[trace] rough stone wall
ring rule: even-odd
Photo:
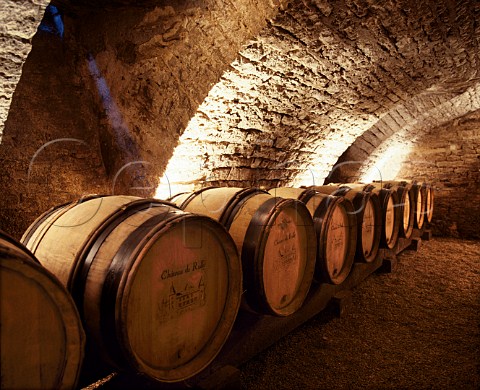
[[[418,115],[415,120],[403,125],[400,130],[386,140],[368,156],[360,170],[360,177],[365,177],[365,174],[375,165],[376,161],[382,160],[383,164],[377,168],[383,179],[388,180],[394,179],[403,164],[403,158],[411,154],[415,154],[416,145],[426,129],[434,128],[451,121],[456,118],[462,117],[480,109],[480,82],[470,88],[462,94],[454,97]],[[388,160],[391,158],[392,148],[394,153],[398,153],[401,159],[397,159],[399,166],[394,170]],[[388,172],[388,168],[390,168],[392,172]]]
[[[84,81],[81,77],[75,50],[75,43],[68,39],[70,24],[66,19],[66,37],[63,41],[60,37],[44,31],[39,31],[33,39],[33,47],[23,67],[22,77],[16,87],[0,148],[1,171],[0,176],[0,228],[19,238],[31,222],[43,212],[54,206],[73,200],[90,193],[110,193],[100,152],[98,135],[95,130],[98,120],[95,103],[86,89]]]
[[[426,106],[433,108],[455,98],[473,85],[478,77],[479,3],[473,0],[443,1],[306,0],[285,1],[251,0],[237,1],[201,0],[188,2],[142,2],[140,7],[121,1],[93,8],[82,5],[91,3],[59,1],[65,16],[64,41],[54,43],[39,37],[38,52],[29,57],[13,99],[0,149],[0,164],[4,167],[0,189],[5,196],[0,208],[3,227],[17,235],[43,208],[85,192],[130,192],[133,188],[143,188],[142,195],[152,193],[171,156],[181,134],[194,141],[183,157],[197,170],[190,183],[249,185],[307,184],[323,181],[338,158],[355,139],[380,121],[396,107],[422,102],[419,97],[429,96]],[[31,160],[41,148],[59,138],[72,138],[67,147],[61,143],[49,144],[63,150],[45,159],[44,172],[57,170],[56,181],[40,178],[50,185],[37,185],[35,196],[25,196],[32,180]],[[197,112],[212,86],[219,81],[229,63],[231,67]],[[183,132],[196,111],[193,133]],[[254,38],[237,56],[241,45]],[[415,121],[415,117],[406,117],[404,122]],[[176,169],[186,175],[182,165]]]
[[[266,19],[274,15],[281,3],[276,1],[222,1],[207,1],[162,3],[152,2],[139,6],[112,4],[108,7],[89,8],[76,1],[75,7],[67,7],[69,2],[56,3],[63,16],[63,36],[40,30],[33,39],[33,48],[23,67],[22,76],[16,87],[0,145],[0,164],[2,168],[0,179],[0,227],[18,238],[37,216],[54,205],[73,200],[86,193],[127,193],[145,196],[154,194],[155,184],[164,168],[180,135],[199,104],[237,53],[240,45],[253,36],[266,24]]]
[[[116,104],[122,119],[112,118],[111,110],[106,109],[106,121],[101,123],[100,132],[110,145],[103,153],[107,170],[112,176],[127,164],[141,160],[149,166],[147,185],[151,186],[153,192],[159,177],[165,167],[180,136],[198,107],[245,41],[258,33],[270,17],[274,16],[284,1],[209,1],[178,2],[150,8],[120,7],[83,15],[82,21],[78,23],[79,39],[82,43],[84,52],[89,56],[108,86],[112,101]]]
[[[451,121],[439,127],[433,128],[420,137],[413,152],[405,163],[398,176],[407,179],[416,179],[425,180],[433,184],[435,191],[433,225],[434,234],[476,239],[480,239],[480,110]]]
[[[31,49],[31,40],[36,31],[41,20],[45,9],[49,1],[47,0],[27,0],[23,1],[7,0],[2,0],[0,11],[0,118],[0,142],[1,142],[5,122],[15,88],[21,76],[22,66],[26,59]]]
[[[346,152],[360,164],[344,165],[332,172],[331,181],[346,182],[404,179],[432,183],[436,190],[434,217],[432,224],[433,234],[478,239],[480,230],[479,216],[480,208],[480,151],[479,147],[480,137],[480,84],[476,84],[460,95],[433,105],[416,116],[415,120],[397,126],[400,130],[382,133],[383,141],[378,137],[366,143],[356,141]]]
[[[204,102],[182,138],[183,144],[176,150],[166,173],[171,179],[184,161],[196,161],[190,172],[183,170],[179,182],[200,186],[205,184],[254,185],[273,187],[277,185],[322,183],[339,157],[356,138],[367,132],[360,141],[374,148],[375,138],[382,140],[408,125],[415,123],[425,110],[429,111],[462,93],[475,83],[478,76],[479,7],[474,1],[427,1],[423,2],[405,1],[295,1],[268,24],[259,36],[246,46]],[[381,139],[370,128],[383,135]]]

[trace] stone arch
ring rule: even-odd
[[[0,149],[0,158],[4,165],[2,189],[7,195],[22,193],[29,153],[56,137],[77,137],[91,141],[93,154],[83,160],[100,161],[100,189],[108,189],[118,169],[138,159],[154,166],[141,178],[152,188],[165,170],[180,136],[193,141],[183,157],[203,168],[188,182],[195,185],[206,183],[248,186],[254,184],[266,186],[319,183],[325,179],[338,159],[356,139],[365,146],[390,133],[383,125],[391,122],[394,133],[397,119],[413,124],[421,103],[429,113],[455,99],[476,84],[478,75],[479,8],[475,1],[387,1],[380,4],[373,0],[338,1],[322,0],[256,1],[254,12],[250,2],[227,1],[159,2],[154,0],[137,3],[119,0],[106,2],[55,2],[64,13],[65,31],[63,40],[52,43],[43,32],[33,40],[39,42],[36,54],[29,57],[13,100]],[[18,233],[40,210],[24,201],[8,202],[1,209],[2,217],[19,213],[19,224],[13,229]],[[60,200],[58,189],[46,188],[36,196],[55,204]],[[190,122],[202,131],[194,137],[185,130]],[[67,189],[65,196],[75,197],[76,193]],[[59,64],[62,78],[55,77]]]

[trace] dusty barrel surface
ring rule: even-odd
[[[275,197],[267,192],[253,188],[221,187],[223,188],[209,187],[192,193],[189,197],[183,197],[178,205],[186,211],[207,215],[223,224],[234,239],[242,259],[246,303],[257,312],[280,316],[290,315],[301,307],[309,290],[314,275],[316,243],[313,221],[305,205],[296,199],[286,199]]]
[[[357,229],[356,219],[353,212],[354,208],[351,202],[343,197],[339,197],[320,193],[314,190],[286,187],[282,187],[269,190],[272,195],[281,197],[298,199],[305,203],[313,219],[317,238],[317,255],[315,273],[315,280],[335,284],[340,284],[346,279],[350,272],[353,264],[356,245]]]
[[[397,201],[396,208],[399,208],[399,213],[401,217],[402,221],[399,225],[399,236],[409,239],[412,235],[414,227],[414,221],[415,217],[414,210],[414,199],[413,192],[410,185],[406,183],[403,185],[399,182],[390,181],[388,182],[374,182],[370,184],[378,188],[386,188],[397,194]]]
[[[1,371],[0,387],[7,389],[73,389],[77,384],[84,356],[85,336],[79,314],[69,293],[53,274],[46,270],[31,253],[17,241],[0,231],[0,326],[1,338],[0,343]]]
[[[357,222],[357,239],[355,259],[359,261],[368,262],[373,262],[377,256],[380,244],[381,230],[381,209],[378,197],[362,190],[351,188],[348,185],[338,184],[332,185],[316,186],[308,187],[319,192],[338,196],[342,196],[351,201],[354,206],[354,212]]]
[[[205,368],[219,352],[230,332],[237,314],[241,297],[242,280],[241,265],[235,244],[223,226],[209,218],[184,212],[168,202],[125,196],[109,196],[85,199],[49,211],[36,220],[25,234],[23,240],[43,265],[51,270],[72,293],[85,325],[88,336],[107,361],[119,368],[141,373],[155,380],[166,382],[177,382],[191,377]]]

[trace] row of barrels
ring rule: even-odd
[[[275,258],[274,253],[263,253],[264,244],[256,243],[259,253],[255,253],[259,259],[254,259],[253,252],[246,245],[254,241],[251,236],[258,237],[261,231],[275,228],[276,221],[281,221],[282,217],[274,215],[265,202],[275,203],[278,210],[295,208],[290,213],[289,221],[294,221],[296,231],[301,226],[305,231],[295,233],[305,237],[312,233],[306,228],[309,217],[305,217],[305,207],[312,220],[316,241],[315,265],[313,279],[319,282],[338,284],[342,283],[348,275],[354,261],[373,262],[377,256],[379,248],[394,249],[400,237],[410,239],[414,229],[423,230],[427,224],[431,222],[433,213],[433,187],[425,183],[398,181],[386,182],[335,184],[297,188],[288,187],[274,188],[268,191],[253,189],[208,187],[196,191],[177,194],[167,199],[183,210],[208,216],[220,222],[232,236],[242,257],[242,263],[249,266],[244,273],[250,281],[249,270],[255,270],[255,274],[262,275],[261,270],[254,268],[258,262],[268,269],[268,261]],[[267,303],[262,309],[278,315],[283,314]],[[251,299],[252,305],[257,305],[260,298]],[[303,261],[307,254],[298,256],[298,261]],[[298,308],[290,307],[287,316]],[[301,249],[295,248],[296,253],[302,254]],[[263,273],[268,274],[275,271],[266,270]],[[255,225],[257,232],[250,230]],[[284,274],[289,274],[292,270],[286,270]],[[253,258],[253,266],[249,265]],[[288,276],[284,275],[280,280]]]
[[[39,217],[24,234],[20,244],[3,233],[0,238],[1,280],[1,388],[74,388],[78,380],[86,342],[106,362],[117,368],[136,372],[162,382],[177,382],[190,378],[205,368],[216,356],[228,337],[240,307],[269,315],[288,316],[300,309],[313,282],[340,284],[347,278],[354,261],[374,262],[379,247],[393,248],[398,236],[408,236],[420,217],[430,222],[433,200],[429,186],[405,183],[342,184],[304,188],[278,188],[267,191],[251,188],[206,188],[195,192],[178,194],[166,201],[125,196],[91,196],[51,209]]]

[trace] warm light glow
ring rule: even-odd
[[[318,185],[323,185],[325,179],[329,174],[332,169],[335,162],[338,158],[355,139],[355,135],[351,132],[342,132],[344,135],[340,138],[336,138],[332,136],[322,141],[322,144],[316,149],[314,158],[310,161],[310,165],[301,174],[297,175],[290,185],[296,187]],[[360,131],[369,126],[366,122]]]
[[[158,186],[155,194],[155,198],[159,199],[163,199],[165,200],[177,194],[185,192],[191,192],[195,189],[193,184],[178,184],[180,183],[171,184],[167,176],[164,175],[160,180],[160,182]]]
[[[289,184],[293,187],[299,187],[306,186],[306,187],[314,185],[322,185],[324,180],[323,178],[328,175],[328,171],[321,169],[317,169],[307,168],[304,172],[296,176],[294,180]],[[321,164],[316,165],[323,168]]]
[[[225,148],[231,148],[247,144],[246,135],[239,129],[248,124],[244,124],[239,117],[239,123],[230,123],[224,114],[229,112],[231,102],[235,100],[240,92],[250,91],[254,80],[241,78],[233,72],[227,71],[219,82],[213,87],[204,101],[199,107],[195,116],[191,120],[179,140],[179,144],[175,149],[157,188],[155,197],[162,199],[166,199],[181,192],[189,192],[207,185],[213,178],[212,170],[225,152]],[[235,89],[229,88],[227,80],[235,83]],[[248,123],[249,128],[255,124]]]
[[[194,155],[190,155],[189,150],[191,148],[195,151],[194,143],[199,139],[195,124],[197,118],[193,117],[179,141],[179,145],[175,149],[172,158],[170,159],[163,176],[161,178],[154,197],[161,199],[167,199],[174,195],[183,192],[189,192],[194,190],[194,183],[201,175],[201,163]]]
[[[175,149],[173,155],[167,166],[164,174],[161,178],[154,197],[161,199],[167,199],[181,192],[189,192],[195,190],[195,183],[199,181],[202,176],[202,163],[196,154],[198,154],[195,148],[195,144],[199,138],[194,134],[197,130],[191,130],[190,124],[180,140],[180,144]]]
[[[250,61],[244,61],[241,57],[230,65],[233,70],[225,72],[200,106],[180,138],[157,189],[156,196],[165,199],[182,192],[189,191],[207,186],[213,181],[228,182],[253,182],[264,178],[256,176],[255,168],[263,175],[262,167],[269,167],[278,171],[292,169],[300,173],[288,185],[299,186],[322,185],[340,156],[358,137],[377,123],[379,119],[376,115],[352,116],[348,113],[342,113],[334,122],[318,123],[318,129],[304,129],[310,136],[309,144],[300,152],[311,155],[308,162],[302,162],[302,167],[297,160],[289,164],[288,153],[282,153],[282,157],[276,158],[275,151],[284,148],[288,151],[288,145],[276,146],[277,141],[289,135],[277,129],[275,120],[264,118],[263,106],[280,104],[286,112],[295,108],[288,100],[270,102],[268,94],[264,97],[260,91],[268,90],[266,81],[273,77],[254,66]],[[365,163],[357,161],[347,162],[362,166],[360,178],[364,181],[395,179],[410,151],[415,134],[421,132],[426,120],[432,123],[446,120],[444,112],[449,112],[452,101],[447,102],[448,111],[442,105],[419,116],[413,124],[406,126],[379,147]],[[261,166],[265,157],[276,161]],[[283,121],[284,117],[273,116],[276,121]],[[462,105],[458,103],[458,110],[462,110]],[[247,116],[244,110],[250,110]]]
[[[362,167],[361,172],[360,181],[367,183],[372,182],[375,180],[395,180],[404,162],[407,158],[412,148],[412,143],[409,141],[399,141],[400,137],[394,137],[394,138],[385,143],[385,145],[379,148],[378,152],[371,156],[370,160]]]

